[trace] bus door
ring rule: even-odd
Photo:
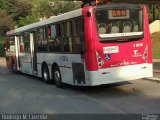
[[[30,41],[31,55],[31,60],[32,72],[33,74],[37,74],[37,60],[36,49],[35,44],[36,46],[35,41],[35,32],[31,32],[30,35]]]
[[[19,36],[15,36],[15,43],[16,57],[16,63],[17,67],[16,65],[18,71],[19,70],[21,69],[21,65],[20,54],[20,37]]]

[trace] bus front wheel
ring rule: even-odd
[[[54,66],[53,75],[54,82],[56,86],[56,87],[61,88],[63,87],[62,79],[61,78],[61,74],[58,66],[56,65]]]
[[[16,63],[13,59],[12,61],[11,66],[11,72],[15,74],[17,73],[17,70]]]

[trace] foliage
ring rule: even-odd
[[[154,5],[151,4],[149,5],[148,6],[149,20],[152,21],[154,19],[152,18],[155,17],[155,19],[160,19],[160,6],[156,4]],[[155,16],[154,17],[153,15],[153,8],[155,9],[154,13],[155,11]]]
[[[31,15],[31,12],[32,6],[29,1],[28,3],[27,0],[0,0],[0,8],[6,11],[8,13],[6,14],[12,15],[12,16],[15,21],[19,20],[19,17],[25,17],[29,15],[30,13]]]
[[[77,4],[72,1],[67,1],[51,0],[37,0],[36,3],[37,1],[36,6],[37,4],[36,8],[36,12],[40,18],[49,18],[51,16],[56,16],[56,15],[71,11],[72,10],[77,9],[79,5],[80,8],[80,4]]]
[[[66,12],[76,9],[78,5],[80,8],[80,4],[75,3],[72,1],[68,1],[50,0],[0,0],[0,17],[4,19],[0,19],[0,33],[1,35],[5,33],[6,31],[14,28],[14,26],[18,26],[19,27],[29,24],[39,21],[40,18],[48,18],[51,16],[53,16]]]
[[[4,44],[3,39],[4,38],[0,37],[0,57],[4,57],[4,53],[5,55],[4,51],[4,47],[3,42]]]
[[[26,18],[28,16],[32,14],[32,4],[26,0],[0,0],[0,18],[2,18],[4,19],[0,19],[0,34],[4,36],[6,31],[14,28],[14,26],[18,26],[22,25],[20,21],[19,20],[23,19],[21,18]]]
[[[4,18],[2,19],[0,19],[0,36],[4,35],[6,31],[10,30],[10,29],[14,28],[14,22],[11,16],[6,14],[8,13],[7,12],[3,10],[0,10],[0,18]]]
[[[160,38],[159,40],[160,36],[160,32],[156,32],[151,35],[152,39],[152,43],[153,53],[153,58],[156,59],[160,59]]]
[[[18,25],[21,26],[25,26],[25,25],[33,23],[38,21],[37,17],[34,15],[28,15],[30,16],[23,17],[19,17]]]

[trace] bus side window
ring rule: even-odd
[[[24,51],[25,53],[29,53],[30,51],[30,37],[28,32],[24,32],[23,34],[22,32],[23,39],[22,37],[24,44]]]
[[[51,38],[49,38],[49,51],[52,52],[60,52],[61,50],[61,31],[60,24],[56,24],[55,26],[54,24],[50,26],[50,32],[51,36],[50,34]]]
[[[24,53],[24,44],[23,37],[21,36],[19,37],[20,41],[20,52],[23,53]]]
[[[10,36],[12,37],[9,37],[9,40],[8,51],[15,52],[15,43],[14,36]]]
[[[84,51],[84,20],[81,18],[77,18],[79,19],[75,19],[73,23],[73,27],[75,32],[74,33],[74,40],[73,38],[74,43],[74,47],[72,48],[74,48],[74,52],[77,53],[83,53]]]
[[[47,31],[46,27],[41,27],[43,28],[39,28],[37,32],[38,32],[38,41],[37,42],[38,52],[47,52],[48,48],[47,43]]]
[[[72,39],[71,35],[72,31],[72,26],[71,21],[66,21],[68,22],[64,22],[63,25],[63,31],[64,29],[63,34],[63,39],[62,37],[63,41],[63,46],[64,52],[72,52]]]

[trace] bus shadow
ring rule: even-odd
[[[7,66],[1,65],[0,66],[0,75],[4,75],[13,74],[5,67]]]
[[[133,87],[132,85],[133,83],[126,81],[127,82],[122,82],[110,84],[103,85],[97,86],[75,86],[67,84],[64,84],[63,88],[57,88],[55,87],[55,89],[62,89],[69,92],[71,91],[72,92],[77,92],[78,94],[82,94],[84,95],[96,97],[96,96],[99,97],[99,96],[104,97],[108,96],[110,97],[114,97],[131,96],[141,94],[139,90],[138,89]],[[20,73],[18,74],[26,77],[31,80],[33,80],[29,82],[31,82],[35,81],[36,82],[42,82],[39,84],[44,84],[48,86],[54,86],[56,85],[53,83],[49,84],[45,84],[42,78],[26,74],[22,73]]]
[[[103,85],[97,86],[88,87],[88,86],[83,87],[77,86],[65,85],[65,89],[67,89],[78,92],[84,94],[88,96],[99,97],[99,96],[104,97],[108,96],[111,97],[115,97],[130,96],[136,96],[140,94],[141,94],[140,90],[139,90],[131,85],[134,83],[128,82],[119,82],[121,83],[116,83]]]
[[[43,79],[37,76],[32,75],[20,72],[16,73],[18,75],[24,76],[30,80],[37,81],[38,82],[42,82],[43,83],[44,82]],[[49,85],[51,84],[46,84]]]
[[[103,85],[97,86],[75,86],[67,84],[66,85],[65,83],[63,88],[57,88],[55,87],[55,89],[62,89],[69,92],[76,92],[77,94],[81,94],[93,97],[111,97],[113,98],[125,96],[136,96],[142,93],[141,92],[141,91],[136,88],[135,88],[131,85],[134,83],[130,82],[126,81],[127,82],[122,82],[110,84]],[[41,84],[43,84],[47,86],[54,86],[56,85],[53,83],[49,84],[45,84],[42,78],[26,74],[22,73],[18,73],[18,75],[24,76],[30,80],[30,82],[37,82]]]

